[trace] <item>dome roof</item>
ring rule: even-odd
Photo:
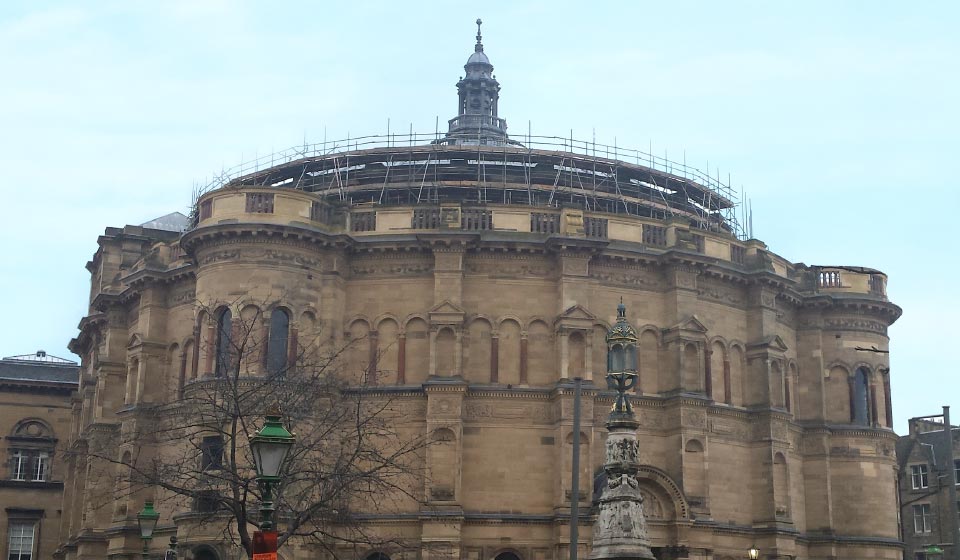
[[[491,65],[489,59],[482,50],[481,51],[477,51],[471,54],[466,63],[466,65],[479,64],[487,65]]]
[[[488,58],[483,51],[482,36],[480,28],[483,20],[477,19],[476,21],[477,27],[477,31],[475,48],[475,52],[471,54],[466,63],[465,69],[472,65],[484,65],[490,67],[492,70],[492,66]]]

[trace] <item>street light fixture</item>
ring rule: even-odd
[[[261,531],[274,531],[272,516],[274,510],[271,492],[274,485],[280,482],[280,473],[282,465],[291,448],[295,441],[295,436],[283,427],[279,411],[274,407],[266,413],[264,425],[250,440],[257,476],[257,481],[261,485],[263,494],[260,511],[262,519],[260,526]]]
[[[755,545],[753,545],[748,549],[747,554],[748,552],[748,558],[751,560],[757,560],[759,557],[760,552],[759,551]]]
[[[159,520],[159,513],[154,509],[152,501],[146,501],[143,510],[138,513],[137,518],[138,524],[143,545],[142,557],[145,559],[149,557],[148,549],[149,545],[149,541],[153,538],[153,533]]]

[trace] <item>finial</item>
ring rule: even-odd
[[[476,37],[477,42],[475,48],[475,52],[483,52],[483,47],[481,41],[482,37],[481,32],[481,27],[482,21],[479,17],[476,22],[478,29]]]
[[[618,319],[625,319],[625,316],[626,308],[623,302],[623,298],[621,295],[620,300],[620,302],[617,308],[618,315]]]

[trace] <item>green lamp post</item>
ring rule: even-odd
[[[153,537],[153,533],[158,522],[159,517],[159,513],[154,509],[152,501],[146,501],[143,509],[138,513],[137,518],[141,538],[143,542],[143,546],[142,555],[144,559],[150,558],[148,550],[150,541]]]
[[[284,461],[295,441],[295,435],[289,432],[282,424],[279,411],[275,407],[265,414],[266,421],[263,426],[250,440],[257,476],[257,480],[262,489],[262,502],[260,510],[262,519],[260,526],[261,531],[274,531],[274,526],[272,515],[274,511],[272,493],[273,486],[280,482],[280,472]]]

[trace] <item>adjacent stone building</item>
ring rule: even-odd
[[[909,422],[909,433],[898,440],[897,453],[899,464],[899,489],[903,539],[905,547],[905,558],[912,560],[932,560],[939,557],[928,554],[929,547],[941,548],[944,552],[941,558],[948,559],[953,557],[953,529],[960,521],[958,514],[960,503],[954,503],[956,491],[951,495],[950,484],[960,480],[960,427],[951,426],[952,449],[947,446],[943,423],[927,418],[911,418]]]
[[[9,357],[0,360],[0,452],[5,460],[0,476],[0,527],[3,532],[0,547],[2,557],[11,560],[31,560],[51,557],[57,548],[65,473],[62,444],[68,439],[71,424],[72,394],[77,390],[78,366],[75,362],[53,357],[40,350],[34,354]]]
[[[589,489],[604,460],[605,424],[613,398],[602,380],[606,370],[605,337],[622,299],[638,335],[638,380],[632,394],[640,452],[639,480],[652,550],[659,558],[738,559],[755,543],[766,559],[900,559],[889,371],[885,354],[857,352],[858,347],[888,348],[887,330],[902,311],[886,299],[886,275],[874,269],[849,266],[810,266],[789,261],[743,235],[729,188],[695,169],[625,149],[554,138],[508,137],[506,121],[498,116],[500,87],[479,35],[458,87],[458,109],[446,135],[368,138],[301,149],[240,170],[200,195],[186,233],[141,227],[107,228],[88,267],[92,279],[90,307],[70,348],[82,357],[81,398],[71,445],[121,454],[118,437],[218,372],[217,345],[235,317],[263,316],[263,328],[289,353],[311,344],[350,347],[342,370],[400,403],[412,428],[442,435],[423,457],[427,472],[414,505],[370,519],[378,532],[402,535],[411,548],[360,552],[378,559],[556,560],[568,557],[574,377],[585,379],[579,489]],[[68,475],[60,558],[128,558],[138,554],[134,505],[116,506],[109,480],[88,480],[79,462]],[[158,535],[178,534],[184,558],[234,558],[238,552],[195,526],[189,511],[162,511]],[[581,490],[580,557],[589,551],[591,492]],[[290,544],[281,552],[288,558],[326,558],[322,551]]]

